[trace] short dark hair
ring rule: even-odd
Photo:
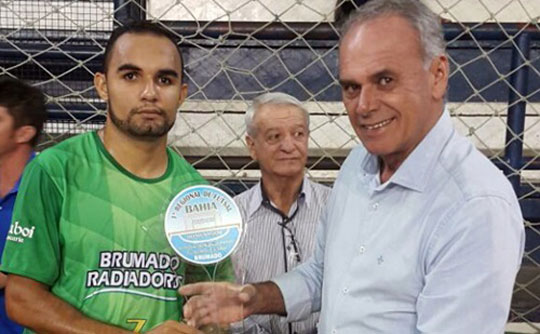
[[[109,66],[112,51],[117,40],[123,35],[128,33],[135,34],[149,34],[169,39],[175,46],[179,54],[181,63],[181,77],[184,82],[184,62],[183,55],[178,45],[179,43],[178,38],[170,31],[156,23],[144,21],[133,21],[114,29],[109,39],[105,50],[102,71],[107,74],[108,64]]]
[[[5,75],[0,77],[0,106],[6,108],[8,113],[14,118],[14,129],[27,125],[33,126],[36,130],[36,134],[30,142],[33,147],[36,145],[44,123],[47,118],[47,111],[45,105],[45,96],[39,89],[31,86],[23,81]]]

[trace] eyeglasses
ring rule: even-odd
[[[296,264],[300,263],[301,261],[300,247],[294,233],[289,224],[294,218],[298,212],[299,206],[296,206],[296,208],[290,217],[281,212],[280,210],[272,206],[269,200],[265,199],[262,204],[271,210],[277,213],[281,216],[282,220],[277,222],[282,228],[282,242],[284,250],[284,260],[285,272],[289,272],[288,263],[291,262],[296,261]]]
[[[297,205],[295,210],[291,216],[289,217],[276,208],[271,205],[270,201],[266,198],[263,202],[263,206],[264,205],[271,210],[277,213],[281,216],[282,220],[277,222],[279,226],[281,226],[283,250],[284,254],[284,266],[285,272],[289,271],[288,265],[290,261],[291,263],[296,260],[296,264],[300,264],[301,260],[300,248],[294,233],[289,224],[294,218],[298,212],[299,206]],[[292,324],[288,322],[288,332],[289,334],[293,333],[292,328]],[[264,189],[263,191],[263,197],[264,195]]]
[[[300,264],[301,258],[300,251],[298,243],[294,233],[288,225],[290,219],[286,222],[282,222],[278,224],[282,227],[282,233],[284,249],[289,255],[288,259],[297,261],[295,262]],[[288,242],[284,241],[287,240]]]

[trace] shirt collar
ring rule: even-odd
[[[425,189],[431,171],[434,167],[443,149],[454,130],[448,110],[444,110],[441,116],[435,125],[406,159],[386,184],[392,183],[421,192]],[[373,174],[377,176],[379,172],[379,164],[378,157],[370,154],[367,154],[362,163],[362,167],[366,173]]]
[[[250,200],[248,204],[247,212],[247,216],[250,218],[263,204],[264,198],[262,191],[262,178],[257,184],[253,186],[252,192]],[[308,185],[308,181],[307,176],[304,176],[300,191],[297,200],[303,197],[303,202],[309,206],[310,199],[312,195],[311,189]]]

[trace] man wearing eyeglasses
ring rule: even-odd
[[[260,182],[245,192],[235,197],[247,226],[247,233],[239,250],[232,256],[238,283],[256,282],[270,279],[280,274],[287,272],[309,257],[314,249],[316,228],[320,214],[330,192],[330,188],[308,180],[304,172],[307,157],[309,130],[309,114],[298,100],[292,96],[282,93],[266,93],[256,98],[246,112],[245,121],[247,134],[246,141],[251,157],[259,163],[261,174]],[[284,317],[273,315],[265,315],[253,316],[238,326],[241,333],[315,333],[319,314],[314,314],[304,321],[287,323]]]

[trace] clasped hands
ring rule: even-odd
[[[253,305],[256,294],[256,289],[252,284],[240,285],[224,282],[205,282],[185,285],[179,289],[179,293],[187,299],[183,308],[184,318],[188,325],[198,328],[205,325],[214,324],[221,326],[227,325],[241,320],[253,313],[250,307]]]

